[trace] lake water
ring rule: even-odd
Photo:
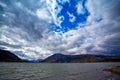
[[[103,71],[103,69],[109,68],[117,66],[120,66],[120,63],[0,63],[0,80],[120,80],[120,76],[115,74],[113,74],[109,72]]]

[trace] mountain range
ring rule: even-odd
[[[68,55],[58,54],[54,54],[45,59],[39,62],[42,62],[55,63],[73,63],[86,62],[120,62],[120,56],[110,56],[106,55],[108,56],[102,55],[94,55],[88,54],[74,55]]]
[[[66,55],[59,53],[55,53],[57,54],[54,54],[50,56],[45,59],[41,60],[43,59],[39,59],[37,60],[32,62],[46,63],[73,63],[88,62],[120,62],[120,56],[116,56],[106,55],[99,55],[87,54],[73,55]],[[5,50],[1,50],[0,48],[0,62],[31,62],[33,61],[26,61],[21,59],[13,53],[9,51]]]

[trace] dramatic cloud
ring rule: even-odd
[[[55,53],[69,54],[73,55],[80,54],[116,54],[114,55],[120,54],[120,22],[119,24],[120,18],[120,7],[119,5],[120,1],[118,0],[102,0],[98,1],[94,0],[45,0],[6,0],[1,0],[0,3],[0,49],[6,49],[11,51],[23,59],[36,59],[45,58]]]

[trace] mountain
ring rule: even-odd
[[[5,50],[1,50],[0,48],[0,62],[23,62],[23,60],[22,60],[14,54],[12,52]]]
[[[84,54],[78,55],[70,55],[56,54],[52,54],[54,55],[50,56],[42,61],[40,62],[54,63],[71,63],[84,62],[120,62],[120,56],[111,56],[97,55]]]

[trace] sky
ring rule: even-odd
[[[8,50],[12,52],[18,56],[22,59],[32,60],[43,59],[47,57],[56,53],[61,53],[67,55],[91,54],[118,55],[120,55],[120,4],[119,6],[120,0],[0,0],[0,49]]]

